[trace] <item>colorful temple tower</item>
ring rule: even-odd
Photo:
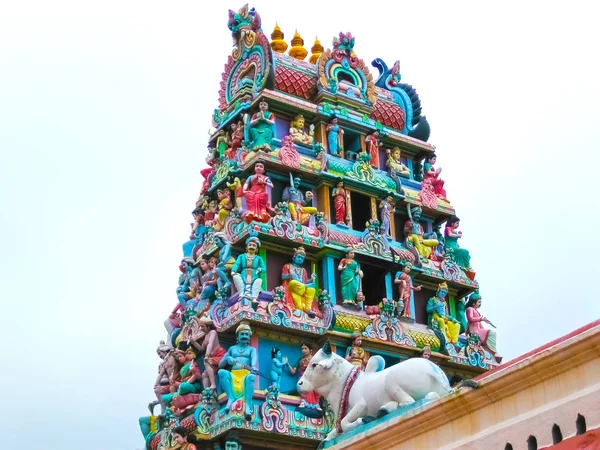
[[[352,366],[353,380],[406,362],[435,368],[444,387],[498,366],[494,326],[479,313],[481,299],[468,251],[459,245],[459,221],[446,193],[432,144],[427,143],[431,131],[414,88],[402,81],[399,61],[389,67],[381,58],[372,61],[378,75],[354,52],[355,37],[341,32],[326,50],[316,38],[310,56],[297,30],[288,46],[278,25],[268,40],[257,12],[245,6],[237,12],[229,11],[229,26],[235,46],[224,67],[213,123],[216,130],[209,140],[208,167],[200,171],[204,181],[194,210],[191,239],[184,244],[176,307],[165,323],[169,337],[156,349],[161,359],[151,416],[139,419],[148,450],[186,448],[197,439],[199,448],[316,448],[332,430],[343,429],[344,401],[333,405],[315,391],[299,390],[298,380],[305,372],[320,369],[311,360],[316,353]],[[431,400],[413,395],[406,404]]]

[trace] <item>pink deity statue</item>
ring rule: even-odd
[[[412,269],[412,264],[408,263],[403,269],[402,271],[397,273],[393,284],[399,284],[399,290],[400,296],[399,300],[403,306],[403,310],[402,315],[406,317],[414,318],[414,317],[410,308],[410,300],[412,291],[421,291],[422,286],[413,287],[412,280],[410,276],[410,273]]]
[[[442,170],[441,168],[435,169],[434,165],[436,162],[437,155],[433,154],[426,157],[423,171],[424,181],[427,180],[431,182],[435,195],[442,200],[447,201],[447,196],[446,192],[444,188],[444,181],[438,177],[440,176]]]
[[[244,217],[247,222],[255,221],[262,222],[268,222],[271,216],[272,209],[269,203],[269,195],[267,191],[267,187],[273,187],[273,184],[268,176],[264,175],[264,164],[260,162],[256,162],[254,169],[254,174],[248,177],[243,187],[243,194],[246,200],[246,211]]]
[[[379,168],[379,150],[382,145],[379,139],[379,132],[375,131],[366,137],[366,142],[367,152],[371,157],[370,163],[374,168]]]
[[[346,204],[346,191],[344,188],[343,181],[339,181],[336,186],[333,190],[332,195],[334,198],[334,204],[336,219],[336,224],[346,224],[346,211],[347,213]]]

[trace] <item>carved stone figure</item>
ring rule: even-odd
[[[267,187],[273,188],[273,184],[268,176],[264,175],[264,164],[259,162],[254,165],[254,174],[248,177],[243,187],[243,194],[246,200],[246,209],[244,217],[247,222],[254,220],[260,222],[267,222],[271,217],[270,213],[272,209],[269,203],[269,195],[267,191]]]
[[[355,330],[353,334],[353,338],[352,345],[347,348],[345,358],[348,361],[353,365],[359,367],[362,371],[366,367],[367,361],[365,350],[362,347],[362,335],[359,330]]]
[[[467,334],[474,334],[478,336],[481,344],[482,345],[488,348],[492,355],[496,355],[496,331],[492,329],[487,329],[483,327],[482,322],[486,322],[493,327],[493,324],[478,311],[481,305],[482,297],[478,292],[471,294],[466,306],[466,315],[468,323]]]
[[[272,384],[279,392],[280,388],[280,382],[283,372],[284,367],[288,366],[288,358],[283,356],[279,348],[273,346],[271,353],[272,362],[270,375],[271,375]]]
[[[313,145],[314,137],[314,125],[310,125],[309,132],[310,133],[306,133],[304,129],[305,125],[305,120],[302,114],[298,114],[290,124],[289,134],[292,138],[293,142],[306,145],[311,146]]]
[[[330,154],[338,156],[342,150],[343,152],[343,137],[344,131],[338,123],[337,117],[333,117],[328,125],[326,129],[328,148]]]
[[[213,234],[213,240],[215,244],[219,249],[219,259],[216,268],[216,273],[218,277],[218,289],[230,289],[231,283],[227,277],[227,273],[231,268],[235,261],[232,257],[231,250],[231,245],[227,239],[225,234],[221,232],[217,232]]]
[[[444,234],[445,238],[445,244],[444,251],[451,249],[452,260],[460,267],[466,270],[470,270],[470,256],[469,251],[459,246],[458,239],[462,237],[462,232],[458,230],[460,223],[460,219],[456,216],[452,216],[447,220]]]
[[[344,187],[343,181],[339,181],[336,186],[332,191],[332,195],[334,198],[334,204],[336,220],[336,223],[346,225],[347,223],[347,209],[346,204],[347,200],[346,191]]]
[[[215,376],[218,370],[219,364],[226,352],[224,348],[220,346],[218,334],[212,323],[211,319],[206,315],[201,318],[193,318],[198,322],[200,334],[197,340],[191,342],[192,346],[197,350],[199,354],[204,355],[205,372],[202,375],[202,381],[204,389],[209,388],[216,390]]]
[[[231,137],[228,142],[229,148],[225,151],[225,155],[227,159],[231,160],[235,160],[239,149],[242,145],[244,137],[244,126],[242,120],[237,123],[233,123],[231,126]]]
[[[233,402],[243,397],[245,404],[245,416],[246,420],[251,420],[253,411],[253,399],[255,375],[258,369],[258,358],[256,348],[249,345],[252,332],[248,322],[243,322],[236,328],[237,344],[229,348],[219,364],[220,369],[218,374],[221,385],[228,398],[224,410],[228,412]]]
[[[401,177],[403,176],[407,177],[410,176],[410,170],[401,161],[401,152],[399,147],[395,147],[391,150],[387,150],[388,157],[386,161],[386,166],[388,169],[388,173],[390,177],[395,181],[398,193],[403,194],[404,192],[402,188]]]
[[[258,305],[258,298],[262,285],[262,280],[260,277],[261,272],[266,269],[264,261],[257,253],[260,246],[260,240],[256,237],[251,237],[246,240],[246,253],[239,255],[231,270],[232,279],[240,297],[240,301],[244,301],[244,299],[251,300],[253,304]]]
[[[193,279],[199,280],[201,275],[199,269],[195,267],[195,261],[191,258],[183,258],[180,265],[183,267],[183,271],[177,291],[177,296],[180,303],[184,308],[187,304],[187,302],[195,298],[196,294],[196,290],[192,281]]]
[[[311,418],[319,418],[323,416],[323,412],[319,404],[320,395],[313,391],[314,392],[300,393],[302,400],[300,404],[295,410]],[[302,355],[299,359],[295,367],[291,367],[288,363],[288,369],[292,375],[297,375],[300,379],[305,372],[313,355],[312,345],[308,343],[304,342],[301,346]]]
[[[227,187],[233,192],[235,200],[235,206],[238,210],[242,210],[242,200],[244,196],[243,193],[243,185],[239,177],[235,177],[233,182],[227,182]]]
[[[288,203],[288,206],[292,219],[303,225],[308,225],[311,215],[317,214],[317,208],[311,206],[313,196],[312,191],[307,191],[306,198],[299,188],[300,186],[300,177],[293,178],[290,173],[290,185],[285,188],[282,195],[282,201]]]
[[[313,357],[307,369],[297,384],[298,391],[302,393],[316,391],[325,397],[337,419],[335,427],[325,439],[330,440],[339,434],[350,430],[364,423],[363,416],[377,417],[401,406],[407,405],[423,399],[434,400],[452,392],[446,376],[438,366],[425,358],[412,358],[385,369],[385,362],[382,357],[377,355],[370,358],[364,373],[359,368],[331,351],[331,345],[327,342]]]
[[[363,273],[358,262],[354,260],[354,250],[349,250],[338,266],[338,270],[341,272],[340,276],[342,297],[344,305],[353,306],[359,306],[364,299],[362,292],[362,281]]]
[[[225,154],[227,147],[229,139],[228,135],[224,129],[220,129],[222,130],[219,130],[217,139],[216,144],[216,149],[218,153],[218,157],[221,158],[225,156]]]
[[[275,118],[272,112],[268,111],[269,107],[267,101],[261,101],[259,104],[259,112],[253,114],[250,123],[250,129],[251,151],[257,151],[262,150],[267,152],[272,150],[272,142],[274,135]]]
[[[420,207],[415,207],[411,210],[408,205],[409,219],[405,222],[404,233],[407,237],[407,239],[415,248],[422,258],[426,260],[431,258],[432,254],[434,257],[434,250],[438,244],[438,239],[424,239],[424,230],[420,223],[420,220],[422,211]]]
[[[172,434],[173,439],[177,445],[177,450],[197,450],[198,447],[195,444],[198,442],[196,437],[190,432],[188,432],[186,428],[182,426],[178,426],[173,429]]]
[[[315,313],[313,309],[313,303],[316,291],[315,281],[316,277],[313,273],[309,278],[306,269],[302,268],[306,255],[305,251],[303,247],[298,247],[294,252],[292,262],[284,265],[282,269],[282,278],[286,302],[294,306],[295,308],[307,313],[309,317],[315,317]]]
[[[382,234],[386,236],[391,237],[390,229],[391,223],[391,216],[394,210],[393,195],[389,194],[385,199],[380,202],[379,206],[380,210],[381,228],[380,230]]]
[[[429,180],[433,186],[434,192],[437,197],[445,201],[448,201],[446,192],[444,188],[444,181],[439,178],[442,170],[441,168],[435,169],[434,165],[436,162],[437,158],[435,154],[433,154],[426,157],[423,169],[423,177],[424,181]]]
[[[410,273],[413,267],[411,263],[407,263],[402,270],[403,271],[397,273],[393,284],[399,284],[399,301],[402,305],[402,315],[406,317],[414,318],[410,307],[411,291],[421,291],[422,286],[413,287],[412,280],[410,276]]]
[[[196,352],[192,347],[188,347],[185,351],[185,362],[179,371],[181,383],[175,383],[171,384],[171,393],[162,396],[162,400],[166,405],[170,405],[175,395],[180,396],[191,394],[199,394],[202,390],[202,374],[199,367],[195,362],[196,356]]]
[[[435,295],[429,299],[426,308],[428,316],[428,326],[434,330],[439,329],[444,335],[448,343],[457,343],[460,330],[460,325],[458,321],[449,315],[446,301],[446,297],[448,293],[448,285],[444,282],[439,284]]]
[[[367,152],[371,157],[370,164],[376,168],[379,168],[379,150],[383,145],[379,139],[380,135],[378,131],[375,131],[367,136],[365,140],[366,142]]]

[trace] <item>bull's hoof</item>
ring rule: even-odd
[[[378,418],[380,418],[390,413],[386,408],[381,408],[378,410],[377,417]]]
[[[372,416],[367,416],[369,415],[362,417],[362,420],[363,424],[367,424],[375,420],[376,420],[376,418]]]

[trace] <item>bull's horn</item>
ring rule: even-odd
[[[328,339],[324,345],[323,345],[322,349],[323,351],[326,355],[330,356],[332,352],[331,345],[329,340]]]

